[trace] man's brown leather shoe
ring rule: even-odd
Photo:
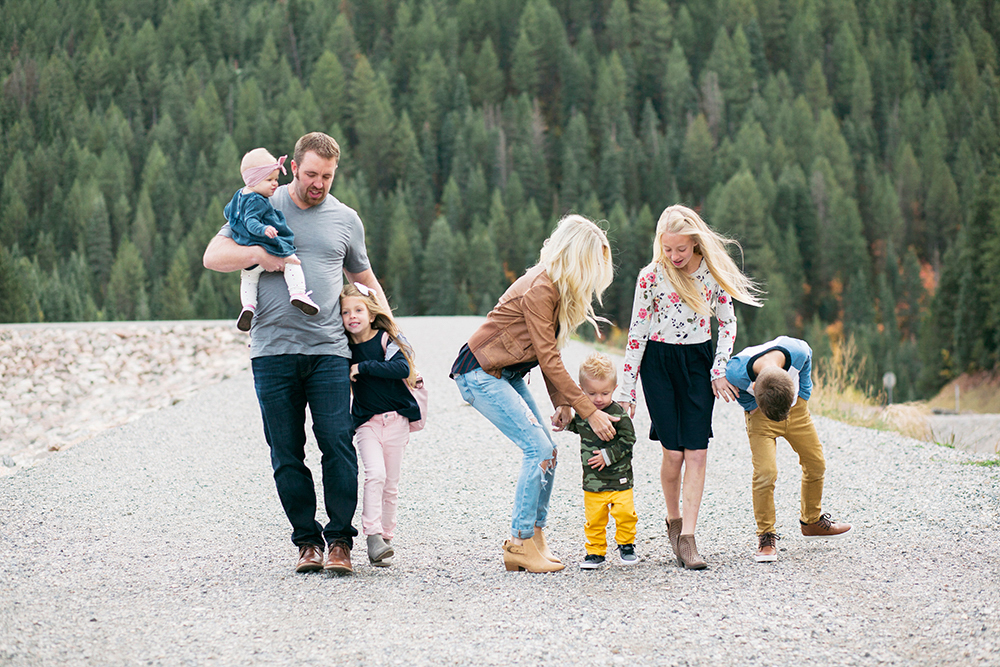
[[[323,570],[323,548],[316,545],[307,544],[299,547],[299,558],[296,567],[296,572],[311,572]]]
[[[345,574],[353,572],[350,556],[350,548],[343,542],[336,542],[330,547],[323,567],[325,571]]]

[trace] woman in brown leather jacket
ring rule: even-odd
[[[554,477],[557,451],[542,414],[528,390],[524,377],[535,366],[540,367],[555,412],[550,421],[555,430],[562,430],[570,421],[573,409],[588,421],[598,436],[606,441],[614,437],[614,418],[595,408],[564,367],[560,352],[578,326],[587,320],[597,329],[597,319],[591,301],[598,300],[612,281],[613,271],[610,247],[605,233],[591,221],[577,214],[564,217],[542,247],[539,262],[513,283],[459,353],[451,372],[463,398],[494,424],[524,452],[515,495],[510,539],[503,544],[505,569],[544,572],[563,570],[562,562],[549,551],[543,534]]]

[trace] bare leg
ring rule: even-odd
[[[683,488],[683,526],[680,534],[687,535],[694,535],[704,487],[707,458],[707,449],[700,450],[684,450],[683,455],[684,465]]]
[[[684,453],[680,451],[675,451],[663,449],[663,455],[660,474],[663,493],[667,508],[668,519],[676,519],[681,517],[680,503],[681,487],[681,473],[684,460]]]

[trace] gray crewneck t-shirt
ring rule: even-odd
[[[351,356],[340,313],[339,298],[344,279],[343,270],[357,274],[370,268],[365,244],[364,227],[357,213],[329,194],[322,204],[302,210],[292,200],[287,186],[281,186],[270,199],[270,203],[283,214],[293,234],[297,257],[301,261],[311,298],[320,306],[320,312],[312,316],[306,315],[290,304],[287,286],[281,272],[263,272],[258,283],[258,304],[251,330],[251,358],[289,354]],[[218,233],[232,239],[228,223]]]

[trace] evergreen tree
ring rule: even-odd
[[[146,289],[147,278],[144,264],[137,248],[127,238],[120,245],[111,270],[105,302],[106,317],[110,320],[149,320],[149,307]]]
[[[607,51],[623,51],[631,47],[633,40],[632,15],[626,0],[612,0],[605,21],[604,44]]]
[[[870,285],[870,278],[862,271],[856,271],[847,283],[843,304],[844,335],[853,339],[856,346],[859,362],[857,370],[862,389],[869,391],[875,386],[879,363],[875,356],[877,352],[876,337],[876,315],[874,307],[875,301]]]
[[[428,228],[433,217],[434,195],[432,175],[427,172],[426,164],[408,113],[404,110],[397,125],[395,144],[399,150],[401,172],[399,178],[406,192],[413,218],[418,228],[422,230]]]
[[[346,110],[345,106],[346,79],[343,68],[339,60],[332,51],[326,50],[320,57],[313,68],[309,83],[312,92],[321,115],[321,120],[324,128],[330,128],[343,121]]]
[[[916,254],[911,246],[907,251],[903,259],[898,291],[901,335],[914,342],[920,328],[920,324],[926,299],[926,293],[921,278],[921,266]]]
[[[670,9],[664,0],[639,0],[635,6],[634,28],[638,96],[639,100],[652,99],[658,106],[663,100],[662,86],[665,78],[672,36]]]
[[[627,79],[621,59],[617,52],[612,52],[610,57],[600,63],[597,76],[597,87],[594,104],[594,119],[596,123],[596,127],[605,128],[620,117],[626,111],[629,94],[627,86]]]
[[[598,192],[602,205],[605,209],[609,210],[617,204],[625,205],[625,167],[626,153],[619,144],[616,137],[617,125],[611,125],[603,137],[597,178]]]
[[[156,304],[154,312],[155,319],[170,320],[188,320],[194,316],[194,309],[191,299],[191,277],[189,271],[189,261],[184,246],[179,246],[173,257],[169,270],[162,282],[155,291],[154,301]]]
[[[505,283],[503,272],[498,257],[497,249],[487,228],[483,225],[478,225],[472,228],[469,244],[469,270],[467,278],[469,296],[476,314],[485,315],[490,311],[503,291]]]
[[[355,77],[351,89],[353,121],[358,140],[356,159],[368,182],[379,190],[386,190],[394,184],[396,158],[394,154],[393,136],[395,132],[395,119],[388,89],[388,84],[384,77],[375,78],[366,59],[362,58],[355,70]]]
[[[478,106],[483,104],[492,105],[499,104],[503,97],[505,85],[503,72],[500,68],[500,64],[491,39],[486,37],[477,55],[470,77],[470,93],[473,104]]]
[[[827,81],[820,60],[815,60],[809,69],[805,81],[805,96],[815,116],[818,118],[819,113],[831,107],[832,101],[828,91]]]
[[[96,289],[99,303],[103,303],[103,295],[106,289],[114,257],[112,246],[110,222],[108,210],[103,196],[95,186],[91,191],[91,206],[87,222],[85,236],[86,253],[93,277],[93,284]]]
[[[195,318],[202,319],[224,319],[239,311],[239,301],[227,307],[226,301],[223,297],[222,282],[224,275],[210,271],[202,271],[198,279],[197,286],[192,299],[192,304]],[[137,315],[136,319],[148,319],[148,306],[145,315]],[[230,280],[227,284],[231,287],[236,283]],[[231,288],[229,291],[234,292]]]
[[[419,233],[413,224],[405,196],[396,196],[389,227],[390,235],[385,274],[382,279],[386,286],[394,307],[399,314],[409,315],[416,314],[420,307],[420,277],[419,273],[420,259],[420,244]]]
[[[140,193],[136,210],[135,218],[132,224],[132,234],[131,239],[143,259],[144,264],[148,266],[153,259],[153,252],[156,233],[156,219],[148,189],[144,188]]]
[[[432,225],[430,233],[423,256],[420,285],[420,299],[422,312],[427,315],[450,315],[455,313],[457,305],[456,294],[456,277],[454,272],[455,260],[455,238],[448,222],[444,217],[439,217]]]
[[[8,323],[29,322],[31,315],[30,300],[32,296],[29,292],[23,277],[23,269],[20,261],[9,252],[4,244],[0,243],[0,292],[5,296],[0,301],[0,322]]]
[[[906,142],[902,146],[895,160],[894,171],[896,178],[896,186],[904,222],[904,239],[905,245],[918,244],[919,239],[924,237],[924,221],[921,208],[920,192],[922,178],[920,169],[910,144]]]
[[[962,209],[956,184],[946,163],[942,160],[937,162],[932,168],[924,208],[924,224],[922,228],[926,233],[926,237],[915,239],[918,245],[927,249],[928,253],[932,256],[945,247],[946,243],[956,236],[961,220],[956,218],[956,212]]]
[[[711,184],[713,141],[706,118],[702,113],[688,123],[681,155],[678,176],[678,184],[683,198],[697,205],[703,201]]]
[[[540,77],[538,66],[537,46],[533,44],[527,32],[522,28],[513,50],[512,59],[511,80],[515,93],[526,94],[533,97],[537,94]]]
[[[665,98],[664,118],[667,125],[673,129],[675,134],[680,135],[682,130],[687,124],[687,117],[697,110],[697,93],[694,86],[688,61],[679,41],[675,40],[667,59],[665,78],[663,86]]]
[[[513,233],[517,241],[517,254],[515,258],[515,264],[510,267],[519,275],[528,267],[537,263],[542,243],[547,234],[545,227],[545,222],[538,208],[532,198],[524,208],[514,212]]]
[[[0,245],[11,246],[24,238],[29,224],[29,211],[22,194],[29,191],[28,184],[27,166],[23,154],[18,150],[6,171],[0,191]]]
[[[518,255],[517,241],[513,233],[513,224],[506,207],[502,194],[499,190],[493,190],[487,227],[503,268],[508,277],[514,273]]]
[[[751,276],[761,276],[757,263],[760,259],[760,251],[770,238],[775,235],[766,230],[764,201],[753,177],[749,170],[745,169],[732,177],[723,188],[714,204],[708,211],[708,219],[710,224],[724,234],[734,238],[741,243],[743,250],[744,269]]]
[[[582,114],[574,114],[570,120],[563,138],[563,150],[561,168],[562,177],[560,191],[561,204],[564,211],[576,210],[593,188],[592,147],[586,120]]]
[[[631,250],[634,241],[631,223],[621,202],[617,202],[611,209],[608,218],[606,231],[613,255],[613,259],[616,269],[616,277],[603,296],[603,315],[622,327],[629,327],[634,291],[634,276],[624,277],[622,263],[625,253]]]
[[[838,184],[849,194],[853,194],[855,190],[855,184],[854,165],[848,145],[840,131],[840,125],[830,110],[820,113],[820,118],[816,128],[816,134],[815,145],[821,155],[825,156],[832,168]]]
[[[647,100],[644,106],[638,139],[641,144],[641,162],[639,176],[641,185],[640,204],[646,204],[658,210],[678,199],[674,182],[671,155],[666,136],[659,131],[657,115],[651,101]]]

